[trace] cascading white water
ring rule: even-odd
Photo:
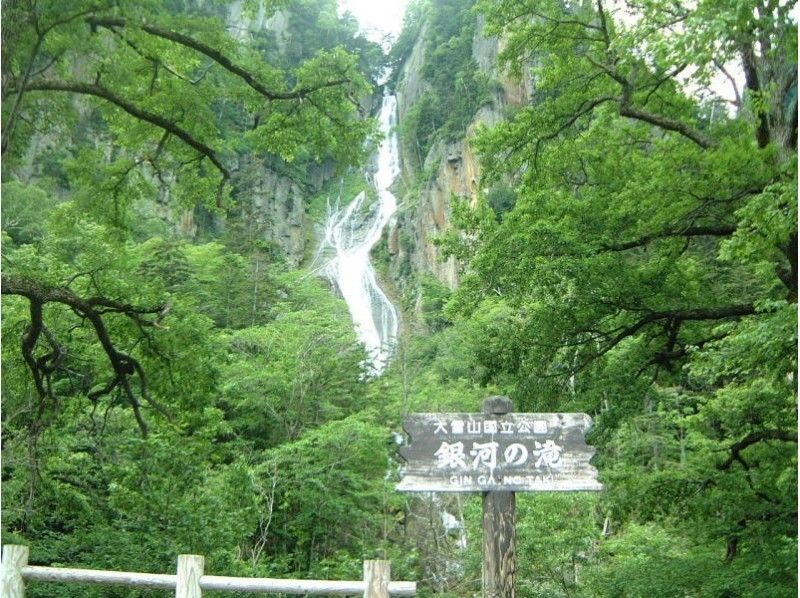
[[[323,238],[313,263],[323,265],[318,267],[340,291],[346,301],[359,338],[365,345],[369,354],[369,366],[371,375],[378,375],[384,370],[395,346],[398,329],[397,311],[377,283],[374,270],[369,259],[369,253],[381,236],[383,229],[396,210],[397,200],[388,189],[400,171],[398,139],[394,130],[396,121],[396,98],[391,95],[384,96],[379,120],[384,139],[379,148],[374,183],[378,196],[378,201],[367,207],[367,193],[360,193],[345,208],[341,207],[341,195],[333,206],[329,205]],[[435,494],[432,499],[440,514],[445,532],[458,534],[457,546],[464,549],[467,545],[467,537],[462,513],[458,519],[446,510]]]
[[[336,206],[329,206],[324,237],[316,256],[334,255],[323,267],[324,273],[339,289],[348,306],[358,336],[368,351],[370,373],[375,376],[384,370],[395,347],[398,330],[398,318],[396,309],[378,284],[369,256],[371,249],[379,240],[385,226],[396,211],[397,200],[388,188],[399,173],[399,155],[397,135],[394,130],[396,119],[396,98],[392,95],[384,95],[379,121],[384,138],[378,149],[377,164],[374,181],[378,199],[373,205],[367,205],[367,194],[361,192],[342,210],[337,199]]]

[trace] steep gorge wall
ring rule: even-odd
[[[331,169],[326,167],[309,166],[311,187],[301,185],[292,178],[277,171],[265,162],[249,155],[240,159],[236,193],[238,201],[246,204],[244,211],[254,220],[251,224],[254,229],[261,231],[264,240],[276,247],[290,265],[296,267],[300,265],[306,255],[306,226],[305,201],[308,196],[316,192],[332,174]],[[290,18],[287,11],[279,11],[268,18],[264,4],[260,3],[258,9],[254,14],[245,10],[243,0],[236,0],[230,4],[228,11],[228,28],[234,36],[242,40],[261,31],[268,31],[273,35],[279,52],[285,52],[289,30]]]
[[[336,164],[330,159],[320,164],[313,162],[291,166],[276,159],[259,159],[253,156],[244,156],[240,161],[235,194],[247,217],[252,219],[251,228],[259,231],[262,237],[282,254],[290,266],[299,268],[318,243],[319,225],[306,214],[310,199],[321,191],[337,174]],[[297,45],[298,24],[293,22],[292,5],[269,16],[262,1],[256,11],[247,11],[243,0],[237,0],[230,4],[228,11],[228,26],[231,33],[241,40],[266,32],[273,38],[276,53],[283,59],[292,45]],[[358,98],[364,113],[375,113],[380,106],[380,94],[374,94]]]
[[[458,265],[453,258],[443,259],[441,251],[434,243],[435,238],[449,228],[451,221],[451,196],[467,198],[473,203],[477,201],[480,190],[480,168],[478,159],[470,143],[481,124],[491,126],[500,121],[508,108],[520,107],[529,101],[532,91],[531,80],[514,81],[500,71],[497,66],[497,56],[502,46],[497,38],[483,36],[483,20],[479,16],[472,44],[472,56],[479,70],[493,82],[491,97],[477,112],[461,138],[454,140],[436,139],[428,151],[420,168],[413,167],[418,160],[409,155],[409,144],[403,144],[401,152],[402,179],[397,185],[401,199],[397,220],[389,231],[388,247],[392,258],[391,273],[403,285],[410,274],[431,275],[451,289],[457,288],[459,278]],[[401,125],[411,108],[420,100],[428,85],[421,74],[425,59],[425,51],[428,29],[424,24],[411,52],[403,65],[397,84],[398,114]]]
[[[291,167],[276,158],[266,159],[250,154],[240,155],[233,171],[233,194],[242,217],[250,219],[248,229],[259,231],[260,238],[265,241],[293,267],[299,266],[308,254],[310,224],[306,214],[308,199],[319,191],[325,183],[333,177],[335,169],[332,162]],[[11,171],[15,179],[27,184],[33,184],[48,177],[47,166],[81,144],[98,151],[106,162],[119,157],[120,149],[115,146],[113,135],[96,124],[96,116],[90,101],[81,96],[72,96],[69,102],[77,117],[77,124],[32,133],[21,160]],[[173,196],[174,177],[171,173],[148,170],[146,163],[142,168],[142,174],[155,191],[135,208],[148,218],[160,221],[164,227],[179,237],[190,240],[218,234],[230,224],[228,217],[213,213],[203,207],[185,208]],[[284,52],[291,37],[289,10],[281,10],[269,16],[264,3],[260,3],[256,11],[246,10],[244,0],[237,0],[220,9],[230,33],[240,41],[265,33],[273,37],[278,52]],[[68,196],[68,188],[55,186],[53,192],[60,196]],[[77,72],[85,67],[79,62],[72,66]],[[64,147],[64,139],[74,139]]]

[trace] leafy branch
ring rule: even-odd
[[[225,166],[215,150],[208,145],[204,143],[178,124],[158,114],[150,112],[123,98],[97,83],[89,83],[48,80],[38,80],[25,84],[25,91],[56,91],[74,93],[93,96],[104,100],[120,108],[132,116],[142,121],[147,122],[177,137],[204,157],[209,159],[222,176],[218,197],[218,203],[220,203],[223,186],[230,179],[231,173]]]
[[[282,92],[269,89],[255,77],[251,71],[234,62],[218,50],[194,38],[176,31],[159,27],[146,23],[139,25],[132,25],[127,19],[115,17],[93,17],[86,18],[86,22],[94,28],[103,27],[113,31],[119,28],[136,27],[151,35],[174,42],[204,55],[231,73],[239,77],[253,89],[268,100],[282,100],[301,99],[316,91],[327,88],[339,86],[351,82],[349,78],[338,78],[313,85]]]
[[[680,237],[692,237],[703,236],[722,237],[732,235],[736,230],[736,226],[723,224],[714,226],[691,226],[681,230],[674,230],[663,231],[649,235],[645,235],[632,241],[603,245],[603,250],[614,251],[622,251],[642,247],[649,244],[652,240]]]
[[[744,317],[755,314],[756,310],[754,304],[740,304],[731,306],[661,311],[649,311],[632,323],[623,325],[609,331],[593,330],[583,330],[577,332],[591,333],[591,337],[582,344],[601,343],[595,352],[583,362],[572,369],[570,373],[576,373],[588,367],[592,362],[606,354],[626,339],[632,337],[643,329],[653,324],[660,323],[666,324],[666,330],[676,330],[683,321],[710,321]]]

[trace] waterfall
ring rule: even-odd
[[[358,337],[368,352],[368,366],[371,375],[378,375],[384,370],[395,347],[398,330],[397,311],[377,282],[375,272],[369,258],[370,250],[380,239],[384,228],[396,211],[397,200],[388,188],[399,173],[399,155],[397,135],[394,130],[396,121],[396,98],[392,95],[384,95],[379,119],[381,131],[384,135],[377,154],[377,168],[373,181],[378,200],[370,205],[366,193],[360,193],[345,207],[341,207],[339,199],[334,206],[329,205],[322,242],[316,256],[334,255],[322,268],[325,275],[339,290],[346,302]]]

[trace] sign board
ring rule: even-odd
[[[597,471],[589,462],[595,451],[585,443],[584,435],[591,425],[591,417],[582,413],[510,413],[489,415],[478,413],[457,413],[451,414],[424,413],[407,416],[403,427],[410,437],[410,444],[399,449],[400,454],[406,462],[397,491],[473,492],[520,491],[568,491],[601,490],[602,486],[597,480]]]

